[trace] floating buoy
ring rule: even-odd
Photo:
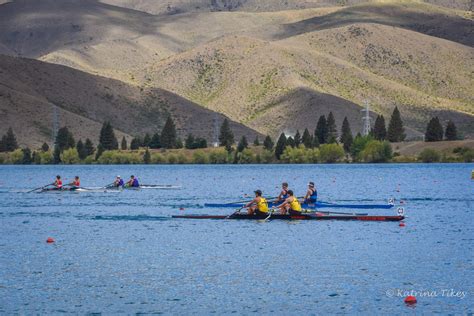
[[[52,237],[48,237],[46,241],[48,243],[54,243],[55,241]]]
[[[404,204],[406,202],[404,200],[400,200],[400,204]]]
[[[407,304],[414,304],[418,301],[417,300],[415,296],[407,296],[406,298],[405,296],[404,302]]]
[[[401,227],[405,227],[405,223],[404,222],[400,222],[399,225]]]
[[[179,210],[184,211],[184,208],[182,207],[181,206]]]

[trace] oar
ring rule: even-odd
[[[102,187],[104,189],[106,189],[112,186],[115,182],[113,182],[109,184]]]
[[[41,187],[36,188],[27,192],[28,193],[30,193],[38,190],[43,189],[54,184],[55,183],[51,183],[46,185],[45,185]]]
[[[226,219],[227,219],[238,213],[240,213],[240,211],[246,206],[242,206],[242,207],[238,209],[233,213],[227,216]]]
[[[311,211],[306,213],[316,213],[316,212],[329,214],[333,214],[350,215],[366,216],[369,214],[367,213],[354,213],[342,212],[338,212],[322,211]]]
[[[273,211],[277,210],[275,208],[271,208],[269,214],[264,220],[264,222],[265,222],[270,219],[271,215],[272,217]]]

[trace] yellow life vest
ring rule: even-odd
[[[266,199],[262,197],[260,197],[260,201],[257,204],[257,208],[260,212],[267,213],[268,213],[268,204]]]
[[[297,198],[293,197],[293,199],[290,203],[290,206],[293,211],[301,211],[301,205]]]

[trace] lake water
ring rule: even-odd
[[[0,166],[0,313],[45,314],[66,312],[85,313],[245,314],[284,314],[369,313],[376,314],[449,313],[464,314],[474,312],[474,235],[473,231],[474,181],[470,179],[474,164],[386,164],[382,165],[205,165],[165,166],[161,165],[81,166]],[[321,200],[343,203],[384,203],[391,197],[405,201],[406,227],[400,227],[398,222],[280,221],[257,222],[251,221],[170,219],[172,214],[229,214],[233,209],[206,209],[200,206],[209,201],[236,201],[260,187],[267,196],[276,196],[280,182],[288,181],[297,194],[302,195],[309,180],[316,182]],[[57,173],[69,180],[80,174],[83,186],[101,186],[112,182],[115,175],[137,175],[143,184],[182,184],[182,190],[145,190],[116,193],[24,193],[29,189],[51,182]],[[409,308],[402,301],[411,290],[418,298],[418,304]],[[396,214],[394,210],[367,210],[371,214]],[[53,237],[56,243],[46,244],[47,237]]]

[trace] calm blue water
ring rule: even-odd
[[[474,181],[470,179],[474,164],[398,165],[189,166],[0,166],[0,313],[135,313],[195,314],[226,313],[250,314],[255,313],[299,314],[356,313],[398,314],[403,313],[472,313],[474,304],[474,236],[473,231]],[[300,196],[309,180],[316,181],[322,201],[384,202],[390,197],[405,200],[406,228],[390,222],[333,222],[305,221],[295,222],[273,221],[266,222],[169,219],[169,215],[193,213],[226,214],[233,210],[202,209],[199,205],[209,201],[235,201],[259,188],[269,195],[276,195],[280,183],[287,180]],[[81,176],[83,186],[100,186],[112,182],[115,175],[137,175],[143,184],[161,183],[182,185],[184,189],[173,191],[147,190],[117,193],[23,193],[51,181],[57,173],[70,180],[76,174]],[[405,307],[402,295],[411,290],[428,292],[419,293],[416,307]],[[395,214],[395,210],[368,210],[372,214]],[[463,297],[453,297],[451,290],[465,293]],[[57,240],[53,245],[45,242],[50,236]]]

